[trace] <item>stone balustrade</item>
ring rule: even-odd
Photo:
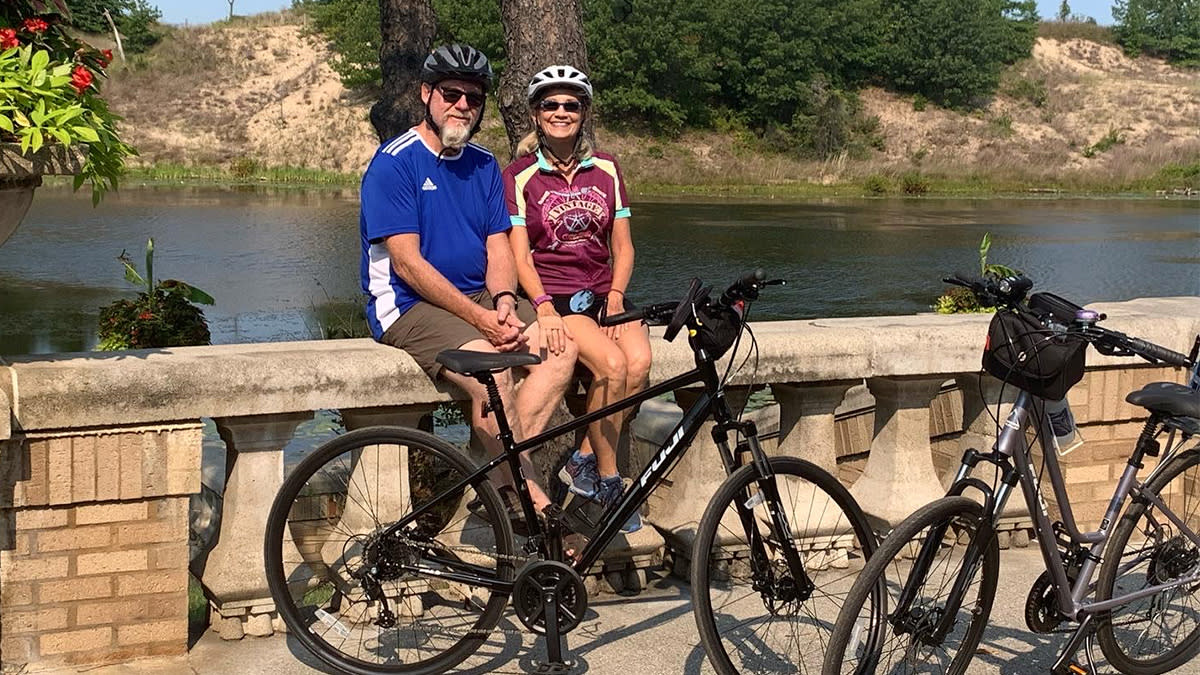
[[[268,506],[284,475],[283,448],[314,411],[338,409],[348,428],[385,422],[415,425],[451,393],[434,387],[404,353],[366,340],[257,344],[15,358],[0,367],[0,658],[5,664],[102,662],[185,650],[187,643],[188,500],[200,491],[202,420],[212,419],[226,450],[220,527],[215,545],[192,565],[212,606],[213,623],[223,636],[265,635],[279,629],[262,573],[262,535]],[[752,412],[773,436],[768,451],[801,456],[835,472],[847,484],[882,532],[924,503],[940,497],[964,447],[986,447],[996,428],[978,394],[998,400],[999,384],[977,374],[988,316],[908,316],[756,323],[759,357],[733,375],[729,397],[740,406],[753,389],[768,388],[777,404]],[[1181,380],[1181,372],[1090,353],[1088,374],[1069,398],[1088,443],[1063,461],[1081,522],[1095,517],[1139,428],[1142,411],[1124,403],[1124,394],[1148,380]],[[650,501],[646,534],[613,547],[601,568],[612,586],[637,584],[641,568],[669,557],[675,567],[686,562],[692,536],[708,498],[724,476],[703,430],[694,447]],[[1163,298],[1102,305],[1110,326],[1184,352],[1200,329],[1198,298]],[[678,391],[674,403],[647,402],[634,426],[635,434],[620,460],[628,474],[640,469],[690,393]],[[659,382],[692,366],[687,344],[656,341],[652,381]]]

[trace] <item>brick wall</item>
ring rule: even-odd
[[[188,495],[199,488],[200,425],[177,425],[168,427],[130,428],[27,437],[6,442],[3,457],[3,544],[0,556],[0,654],[6,667],[35,662],[71,664],[120,661],[139,656],[184,653],[187,643]]]

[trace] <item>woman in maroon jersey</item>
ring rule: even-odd
[[[518,146],[517,159],[502,173],[512,225],[510,236],[521,286],[535,306],[546,347],[553,352],[564,349],[568,339],[576,342],[580,358],[595,376],[587,394],[588,411],[596,410],[644,388],[652,356],[646,328],[638,323],[602,328],[597,320],[603,307],[612,315],[626,310],[625,293],[632,275],[634,256],[626,189],[615,157],[594,150],[582,131],[594,91],[586,75],[571,66],[551,66],[535,75],[526,91],[535,129]],[[560,475],[573,492],[611,507],[623,494],[623,482],[617,470],[615,448],[625,413],[617,413],[589,425],[584,443],[570,458]],[[636,512],[622,528],[629,533],[641,527],[640,517]]]

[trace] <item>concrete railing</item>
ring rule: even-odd
[[[226,448],[223,506],[217,542],[197,566],[217,629],[226,637],[269,634],[278,628],[263,576],[262,539],[267,509],[284,475],[283,448],[314,411],[337,408],[349,427],[379,423],[416,424],[450,393],[434,388],[405,353],[365,340],[241,345],[15,358],[0,369],[0,658],[8,663],[46,662],[91,663],[182,651],[187,645],[188,500],[200,491],[202,419],[213,419]],[[769,387],[777,405],[756,412],[765,428],[779,430],[770,451],[806,457],[840,475],[882,531],[940,494],[963,448],[986,446],[995,429],[978,395],[980,354],[988,316],[907,316],[761,323],[754,326],[759,348],[757,368],[744,367],[732,379],[731,399],[745,398],[753,387]],[[1063,461],[1081,520],[1094,517],[1137,432],[1142,411],[1124,403],[1124,394],[1148,381],[1181,378],[1181,372],[1091,354],[1088,374],[1069,398],[1088,443]],[[654,525],[612,547],[599,570],[613,586],[639,583],[642,568],[670,557],[673,566],[686,565],[692,533],[709,496],[723,477],[710,449],[694,448],[651,502],[648,518]],[[1111,327],[1184,351],[1200,328],[1198,298],[1165,298],[1102,305]],[[627,473],[641,468],[653,439],[673,417],[669,405],[646,404],[634,427],[638,438],[621,459]],[[692,366],[687,346],[656,341],[652,381],[661,381]],[[1023,544],[1023,518],[1016,508],[1009,534]],[[999,389],[984,377],[984,394],[994,397]],[[680,390],[674,400],[685,405],[690,393]],[[697,444],[712,443],[702,431]]]

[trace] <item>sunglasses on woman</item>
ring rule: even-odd
[[[485,94],[474,92],[467,92],[462,90],[442,87],[437,88],[446,103],[453,106],[463,97],[466,97],[467,103],[470,108],[477,108],[483,105],[485,98]]]
[[[556,111],[561,107],[566,113],[579,113],[584,105],[579,101],[567,101],[563,102],[545,99],[536,104],[537,109],[543,112],[552,112]]]

